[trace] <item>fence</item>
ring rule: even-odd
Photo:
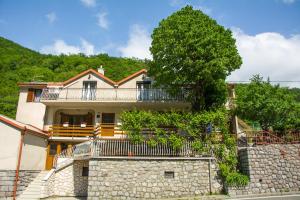
[[[95,157],[108,156],[139,156],[143,157],[147,156],[152,157],[150,156],[165,157],[191,157],[198,156],[201,155],[192,149],[192,142],[185,142],[181,148],[177,149],[173,149],[171,145],[167,143],[168,144],[158,144],[152,147],[145,141],[141,143],[135,144],[128,140],[96,140],[91,144],[93,145],[92,149],[93,149],[92,155]]]
[[[183,89],[176,94],[171,94],[165,89],[158,88],[152,89],[123,88],[95,88],[91,89],[79,88],[69,88],[57,89],[45,88],[43,90],[41,100],[65,100],[88,101],[146,101],[184,101],[186,97],[185,91]]]

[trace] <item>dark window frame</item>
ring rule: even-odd
[[[82,167],[82,176],[84,177],[89,176],[89,167]]]

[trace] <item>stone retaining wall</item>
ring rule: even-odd
[[[146,159],[140,158],[121,158],[117,159],[103,158],[89,160],[88,199],[131,199],[136,198],[151,199],[192,196],[197,196],[210,193],[210,184],[212,193],[220,193],[222,189],[222,186],[218,177],[216,164],[213,161],[210,166],[209,159],[164,159],[150,158]],[[211,172],[211,178],[208,176]]]
[[[13,193],[14,184],[15,180],[15,175],[16,171],[14,170],[0,170],[0,198],[7,197],[12,197]],[[41,171],[35,170],[20,170],[19,173],[19,178],[17,191],[17,195],[19,195],[40,172]]]
[[[84,160],[80,160],[76,161],[71,162],[65,166],[63,166],[55,170],[48,178],[48,179],[43,181],[42,186],[42,196],[43,198],[47,197],[56,196],[68,197],[77,196],[87,196],[88,180],[88,176],[83,176],[82,173],[83,167],[88,167],[88,161]]]
[[[251,147],[239,150],[240,167],[242,171],[250,177],[250,182],[248,186],[236,188],[237,187],[228,187],[228,193],[233,196],[234,195],[262,194],[265,193],[276,193],[296,191],[300,191],[300,157],[299,152],[300,144],[297,145],[269,145],[265,146]]]

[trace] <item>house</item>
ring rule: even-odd
[[[10,196],[14,193],[19,194],[21,190],[27,186],[31,180],[32,180],[38,175],[41,170],[44,170],[45,166],[46,158],[46,150],[48,142],[48,134],[37,128],[31,125],[25,124],[7,117],[0,115],[0,144],[1,148],[0,155],[0,198],[3,197]],[[17,191],[17,188],[15,178],[17,175],[20,182],[20,184]]]
[[[165,111],[173,109],[182,110],[186,110],[190,108],[190,104],[184,101],[184,97],[183,93],[175,96],[168,94],[166,90],[152,87],[153,81],[147,74],[147,70],[143,69],[117,82],[114,81],[105,76],[102,66],[98,71],[91,69],[85,71],[63,82],[27,82],[19,83],[20,91],[16,120],[26,124],[30,124],[40,129],[49,134],[46,163],[45,168],[51,170],[54,156],[58,153],[74,145],[88,140],[93,137],[104,138],[122,138],[126,137],[126,133],[120,129],[120,113],[125,110],[139,109]]]

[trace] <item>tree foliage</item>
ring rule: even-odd
[[[150,63],[150,74],[154,76],[158,85],[171,86],[171,89],[178,90],[182,87],[190,87],[190,100],[193,105],[193,109],[197,111],[224,104],[226,97],[226,89],[225,78],[233,71],[239,68],[242,62],[237,50],[231,31],[225,28],[199,10],[195,10],[190,6],[186,6],[160,22],[158,27],[154,29],[152,36],[152,45],[150,49],[153,56],[153,62]]]
[[[44,55],[21,46],[0,36],[0,113],[8,116],[14,118],[16,111],[16,107],[18,99],[18,89],[17,82],[32,81],[63,81],[87,69],[91,68],[95,69],[101,65],[105,68],[105,75],[114,80],[119,80],[143,68],[148,68],[143,60],[124,58],[111,57],[106,54],[102,54],[91,56],[86,56],[82,54],[74,55],[61,55],[57,56],[53,55]]]
[[[262,129],[267,130],[273,129],[273,130],[282,132],[285,131],[299,128],[299,117],[300,119],[299,110],[299,103],[297,104],[295,96],[291,91],[286,88],[282,88],[277,85],[273,86],[267,81],[263,81],[263,78],[258,75],[256,75],[251,79],[251,83],[247,85],[241,85],[237,87],[237,98],[236,102],[237,106],[237,113],[241,118],[252,121],[257,121],[261,125]]]

